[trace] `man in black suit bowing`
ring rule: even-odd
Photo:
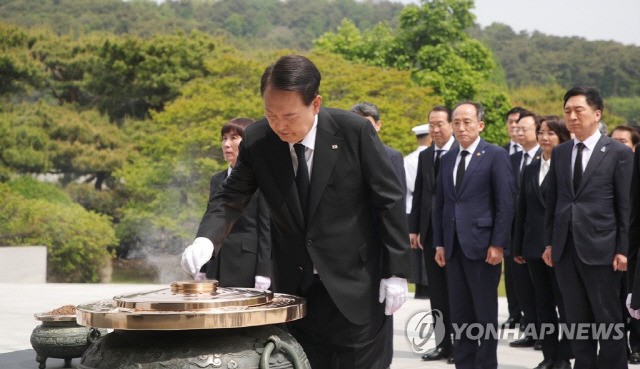
[[[597,128],[603,109],[603,101],[597,90],[587,87],[573,87],[564,96],[565,122],[575,138],[557,146],[553,151],[548,177],[547,202],[545,217],[545,244],[550,247],[550,252],[545,251],[543,257],[548,265],[554,265],[558,283],[565,306],[567,323],[571,325],[595,323],[601,327],[611,329],[623,324],[620,302],[621,271],[626,270],[627,262],[629,211],[629,194],[632,166],[632,152],[628,147],[600,133]],[[602,335],[598,337],[592,329],[588,339],[574,338],[571,343],[575,357],[575,369],[590,368],[627,368],[625,341],[620,337]]]
[[[509,246],[510,232],[513,219],[513,179],[507,152],[501,148],[490,144],[480,138],[479,134],[484,128],[482,104],[462,101],[453,111],[453,129],[460,148],[451,150],[441,158],[440,172],[437,179],[436,197],[433,213],[433,243],[436,248],[436,262],[446,269],[452,323],[460,327],[466,324],[484,327],[479,338],[476,330],[468,329],[455,333],[455,363],[457,369],[496,369],[498,365],[497,358],[497,336],[490,333],[497,331],[498,303],[497,288],[499,283],[504,252]]]
[[[388,316],[405,302],[407,291],[406,274],[409,269],[408,233],[404,211],[403,190],[382,144],[370,122],[362,117],[344,110],[321,108],[322,97],[318,93],[321,76],[314,64],[302,55],[286,55],[266,69],[260,82],[266,116],[245,131],[236,166],[213,199],[216,203],[203,217],[196,240],[183,253],[183,267],[190,272],[197,271],[226,236],[256,189],[260,189],[270,209],[271,222],[274,291],[301,295],[307,299],[307,317],[288,324],[289,330],[302,345],[313,368],[387,368],[391,354],[386,352]]]
[[[435,250],[433,243],[432,221],[431,217],[436,189],[436,179],[438,174],[442,156],[452,149],[457,149],[458,145],[453,136],[453,128],[451,122],[451,112],[449,108],[442,106],[436,106],[429,114],[428,120],[433,144],[419,154],[411,211],[409,218],[409,227],[411,244],[412,248],[418,248],[423,250],[427,275],[429,283],[429,296],[431,309],[441,311],[445,329],[443,337],[438,337],[439,331],[435,331],[438,346],[422,356],[423,360],[428,361],[444,359],[454,362],[451,335],[451,325],[446,276],[446,270],[438,265],[435,261]]]

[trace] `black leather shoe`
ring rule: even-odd
[[[563,360],[558,360],[553,367],[553,369],[572,369],[571,367],[571,363],[567,361]]]
[[[629,355],[629,359],[628,360],[630,364],[640,364],[640,351],[634,351]]]
[[[455,358],[453,354],[453,353],[448,357],[447,362],[447,364],[455,364]]]
[[[542,341],[540,340],[536,340],[534,346],[534,350],[541,351],[542,349]]]
[[[427,361],[434,361],[448,358],[451,353],[451,349],[441,347],[437,347],[427,352],[422,356],[422,360]]]
[[[513,317],[510,316],[501,326],[502,329],[511,329],[516,328],[516,326],[520,323],[522,318],[521,316]]]
[[[544,361],[539,364],[533,369],[553,369],[555,363],[553,359],[545,359]]]
[[[520,339],[509,343],[509,346],[514,347],[521,347],[519,348],[526,347],[533,347],[535,344],[535,340],[531,337],[527,336],[525,337]]]

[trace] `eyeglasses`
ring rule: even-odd
[[[531,131],[531,129],[529,128],[514,128],[514,133],[525,133],[529,131]]]

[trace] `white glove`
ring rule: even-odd
[[[199,272],[194,276],[194,280],[206,280],[207,278],[206,273],[200,272]]]
[[[259,275],[255,276],[255,289],[268,290],[271,284],[271,280],[269,277],[261,276],[257,276]]]
[[[640,309],[637,310],[633,309],[630,307],[632,294],[630,292],[627,296],[626,302],[626,306],[629,312],[630,316],[636,319],[640,319]]]
[[[386,300],[385,307],[385,315],[391,315],[401,307],[406,300],[406,297],[408,293],[408,287],[406,279],[393,276],[389,278],[381,280],[379,294],[379,302],[381,303]]]
[[[200,271],[201,267],[211,259],[214,249],[212,242],[208,238],[202,237],[197,237],[192,244],[185,249],[182,255],[181,264],[182,268],[188,273],[193,276],[196,276]]]

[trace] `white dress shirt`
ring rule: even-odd
[[[547,159],[546,161],[542,155],[541,157],[541,164],[539,174],[539,185],[541,185],[544,180],[544,179],[548,173],[550,166],[550,162],[551,158]]]
[[[598,129],[593,134],[583,141],[582,142],[585,146],[582,152],[582,167],[583,173],[587,166],[589,160],[598,141],[602,135]],[[572,179],[573,177],[573,173],[575,166],[575,161],[577,154],[577,145],[580,141],[574,137],[574,146],[572,150],[571,165]]]
[[[536,145],[534,148],[523,153],[521,160],[520,169],[522,171],[524,167],[525,167],[530,164],[533,159],[535,156],[540,146]],[[524,155],[527,154],[527,156]]]
[[[307,134],[300,142],[305,148],[305,156],[307,164],[309,176],[309,180],[311,180],[313,160],[317,130],[318,118],[317,113],[314,119],[314,123],[311,129]],[[294,175],[297,175],[298,161],[297,155],[294,148],[294,144],[289,143],[290,153],[292,160],[293,165]]]
[[[406,156],[405,156],[403,161],[404,165],[406,181],[406,212],[408,215],[411,211],[413,194],[415,189],[415,183],[417,174],[417,170],[419,155],[423,150],[427,149],[427,146],[418,146],[418,148]]]
[[[466,169],[480,141],[480,137],[478,136],[475,141],[471,144],[465,149],[463,149],[460,145],[460,150],[457,156],[456,161],[452,175],[453,175],[453,180],[454,186],[456,185],[456,181],[457,169],[460,163],[461,156],[460,153],[464,150],[470,152],[468,153],[470,154],[466,155],[464,164]]]
[[[509,147],[509,155],[522,151],[522,146],[518,143],[512,140],[510,140]]]

